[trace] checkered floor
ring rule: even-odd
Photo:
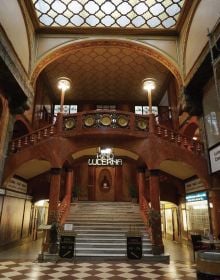
[[[174,279],[191,280],[196,279],[195,265],[191,264],[186,264],[178,262],[170,262],[170,264],[160,263],[146,263],[142,261],[138,262],[127,261],[125,262],[74,262],[60,262],[54,263],[50,262],[44,263],[29,262],[9,261],[0,261],[0,279],[2,280],[6,279],[21,280],[29,279],[34,280],[66,279],[85,280],[99,280],[103,279],[112,280],[121,280],[130,279],[139,280],[146,279],[169,280]]]

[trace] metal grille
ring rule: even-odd
[[[103,27],[126,28],[142,28],[171,29],[175,28],[185,0],[148,0],[144,1],[134,0],[133,1],[117,0],[112,1],[100,0],[93,1],[89,0],[32,0],[40,23],[42,26],[63,27]]]

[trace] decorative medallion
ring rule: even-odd
[[[148,125],[146,120],[142,119],[139,119],[141,120],[138,120],[137,125],[139,129],[144,130],[146,129]]]
[[[75,127],[75,119],[71,118],[69,118],[65,120],[64,125],[67,130],[71,129]]]
[[[120,115],[117,119],[117,124],[121,127],[126,127],[128,125],[128,121],[127,117],[126,117],[122,115]]]
[[[94,116],[91,115],[87,115],[85,118],[84,122],[85,126],[90,127],[94,125],[95,124],[95,120]]]
[[[112,120],[111,119],[110,115],[103,115],[100,120],[101,124],[105,126],[109,126],[110,125]]]

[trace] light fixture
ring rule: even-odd
[[[152,98],[151,94],[152,90],[156,88],[156,80],[152,78],[147,78],[145,79],[144,79],[142,83],[143,83],[143,89],[147,91],[148,95],[148,102],[149,110],[149,114],[152,114]]]
[[[102,149],[101,147],[100,153],[103,154],[111,154],[112,152],[112,148],[104,148]]]
[[[57,85],[58,89],[62,90],[61,91],[61,95],[60,108],[60,112],[63,113],[64,97],[66,91],[70,89],[71,85],[71,80],[69,78],[65,77],[61,77],[56,81],[58,81]]]

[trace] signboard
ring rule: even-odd
[[[5,195],[5,189],[0,188],[0,195]]]
[[[186,183],[185,184],[185,191],[186,193],[190,193],[203,190],[205,189],[205,186],[201,180],[202,179],[197,178],[197,179],[192,180]]]
[[[11,191],[10,190],[6,190],[6,195],[9,196],[18,198],[31,200],[33,198],[30,196],[28,196],[25,194],[20,193]]]
[[[212,173],[216,172],[220,170],[220,145],[219,145],[209,150],[210,161],[211,167],[211,171]]]
[[[186,195],[186,202],[193,202],[207,200],[207,193],[205,192],[199,192],[195,193]]]
[[[73,224],[64,224],[64,231],[73,231]]]
[[[96,158],[92,158],[88,159],[88,165],[91,166],[122,166],[122,159],[118,158],[115,158],[113,153],[107,154],[105,154],[97,153]]]
[[[19,179],[13,177],[13,178],[10,179],[5,186],[6,189],[8,189],[22,193],[26,193],[27,191],[27,183]]]
[[[142,257],[142,237],[138,236],[127,236],[127,257],[130,259],[141,259]]]
[[[61,235],[60,241],[60,245],[59,256],[63,258],[73,258],[74,256],[74,250],[75,236],[73,235]]]

